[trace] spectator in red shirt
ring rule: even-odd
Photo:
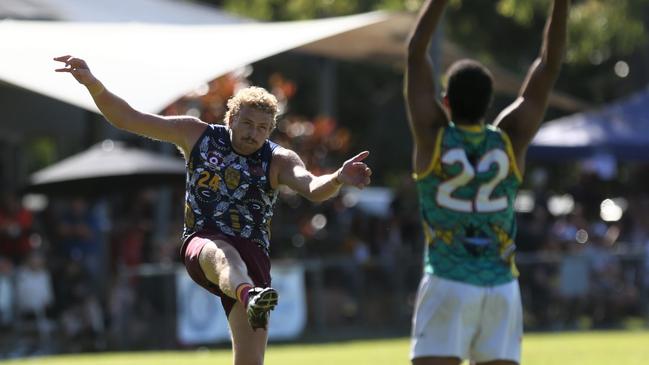
[[[32,230],[33,220],[33,215],[21,205],[18,199],[14,194],[5,193],[0,200],[0,256],[4,256],[9,258],[16,264],[21,263],[33,249],[30,240],[30,234]]]

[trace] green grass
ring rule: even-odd
[[[531,334],[526,336],[523,343],[523,364],[528,365],[554,364],[589,365],[645,365],[649,358],[649,332],[643,331],[634,332],[597,332],[546,334]],[[320,344],[277,345],[271,344],[267,352],[266,365],[313,365],[328,364],[379,365],[408,364],[408,339],[360,341]],[[0,362],[4,365],[17,364],[62,365],[167,365],[175,364],[208,365],[231,364],[231,355],[229,350],[203,350],[205,351],[130,353],[113,353],[47,357]]]

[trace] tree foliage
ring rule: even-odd
[[[647,41],[643,18],[646,14],[649,1],[645,0],[585,0],[573,2],[570,15],[570,37],[572,41],[568,53],[568,61],[577,62],[590,61],[598,64],[613,54],[627,54],[631,52],[637,47]],[[536,14],[548,8],[550,0],[499,0],[497,4],[498,12],[502,15],[514,19],[516,23],[523,25],[530,24]]]
[[[573,0],[570,18],[570,43],[568,53],[568,61],[574,63],[601,63],[614,54],[621,55],[628,54],[648,41],[644,21],[647,16],[649,0]],[[472,36],[476,45],[493,43],[486,38],[496,35],[538,33],[542,28],[550,0],[500,0],[496,1],[464,0],[450,0],[450,16],[453,20],[446,24],[450,36],[463,40]],[[424,0],[204,0],[221,6],[234,13],[262,20],[271,20],[275,21],[319,18],[345,15],[375,10],[397,10],[416,11]],[[477,31],[486,24],[491,25],[488,32]]]

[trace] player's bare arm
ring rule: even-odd
[[[414,28],[408,39],[407,62],[406,66],[404,91],[410,128],[413,136],[414,144],[413,166],[416,172],[424,171],[428,166],[432,157],[434,146],[434,136],[439,128],[448,124],[448,118],[437,98],[433,67],[428,51],[431,40],[442,15],[447,2],[446,0],[427,0],[420,11]]]
[[[570,0],[554,0],[550,14],[545,27],[543,41],[539,57],[534,62],[530,68],[517,99],[498,116],[495,123],[510,136],[519,167],[522,173],[524,168],[525,154],[529,144],[539,128],[546,110],[550,93],[560,72],[561,65],[564,58],[567,34],[567,19],[569,10]]]
[[[317,202],[327,200],[336,194],[343,185],[350,185],[361,189],[370,183],[371,169],[362,161],[369,155],[369,151],[362,152],[347,161],[337,170],[334,173],[317,176],[308,171],[303,161],[294,151],[280,147],[274,153],[273,160],[271,166],[271,181],[274,187],[278,185],[285,185],[292,189],[309,200]]]
[[[109,122],[116,127],[124,130],[158,140],[174,143],[181,149],[185,156],[189,155],[191,149],[206,127],[205,123],[196,118],[188,116],[173,116],[169,117],[141,112],[133,108],[125,101],[108,90],[91,72],[86,62],[82,59],[70,56],[55,57],[54,61],[63,62],[66,66],[55,70],[59,72],[66,72],[71,74],[76,80],[87,88],[98,108]]]

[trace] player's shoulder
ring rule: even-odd
[[[272,152],[272,157],[270,166],[271,186],[276,187],[279,183],[279,175],[286,173],[290,173],[297,166],[303,166],[304,164],[296,152],[288,148],[277,145],[277,147]]]
[[[200,137],[205,131],[209,129],[210,125],[200,119],[193,116],[183,115],[179,115],[177,116],[166,116],[165,119],[174,123],[176,130],[180,133],[184,133],[196,138]]]
[[[209,124],[194,116],[186,115],[169,115],[167,116],[162,116],[165,120],[171,121],[177,124],[182,126],[193,125],[208,126]]]
[[[503,133],[503,130],[497,126],[492,123],[489,123],[485,125],[485,128],[488,133],[500,134]]]
[[[487,124],[485,129],[488,135],[491,135],[501,139],[504,139],[509,140],[510,137],[506,131],[499,127],[493,124]]]
[[[220,124],[218,124],[206,123],[201,121],[205,126],[205,130],[208,130],[212,132],[217,133],[223,134],[224,133],[228,133],[228,127],[224,125]]]
[[[299,158],[296,152],[288,148],[286,148],[280,145],[270,141],[269,142],[270,147],[271,145],[272,151],[273,160],[287,160],[294,159],[295,157]]]
[[[226,125],[218,124],[206,123],[201,121],[201,125],[196,125],[196,128],[200,131],[200,135],[199,139],[210,139],[216,141],[222,145],[226,145],[230,144],[230,136],[229,129]]]

